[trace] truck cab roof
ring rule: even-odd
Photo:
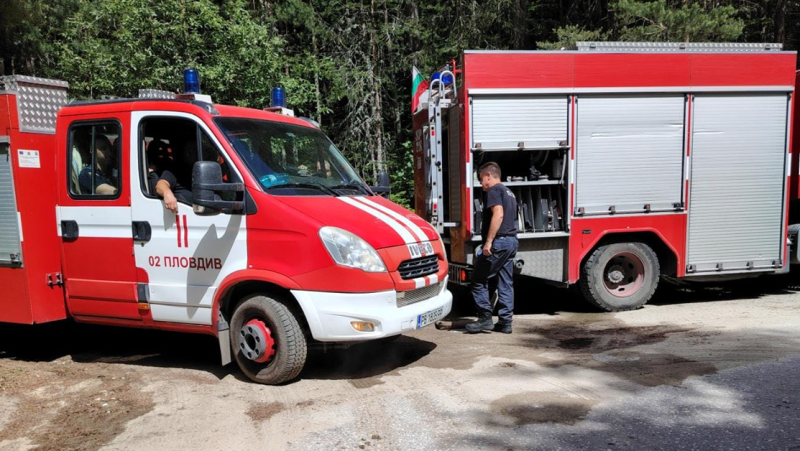
[[[59,116],[77,116],[102,113],[151,110],[162,111],[190,112],[200,114],[209,114],[216,117],[235,117],[280,122],[314,128],[311,124],[301,119],[263,110],[219,104],[211,104],[204,102],[192,100],[176,99],[172,100],[162,99],[157,100],[132,98],[130,99],[95,100],[83,100],[73,101],[59,111]]]

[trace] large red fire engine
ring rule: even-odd
[[[80,322],[149,328],[217,335],[224,364],[231,361],[231,352],[244,373],[254,381],[273,384],[296,378],[305,363],[308,345],[320,342],[348,342],[377,339],[426,326],[449,313],[453,297],[447,289],[447,264],[439,234],[421,218],[371,192],[313,121],[295,118],[279,105],[279,113],[212,104],[210,98],[200,94],[195,72],[187,71],[187,94],[180,96],[153,90],[142,90],[139,98],[67,103],[67,82],[21,76],[1,78],[0,107],[0,312],[0,321],[32,324],[71,318]],[[157,193],[164,179],[177,202],[172,211]]]
[[[785,272],[797,258],[797,227],[789,227],[789,203],[800,196],[797,185],[797,159],[792,161],[791,143],[796,79],[796,54],[771,44],[604,43],[581,42],[574,51],[467,51],[435,75],[414,116],[414,160],[417,214],[430,221],[443,237],[450,258],[450,282],[466,283],[480,238],[483,195],[476,170],[490,160],[501,165],[503,183],[515,193],[519,206],[517,214],[520,244],[515,266],[519,274],[565,285],[577,284],[587,300],[607,311],[634,309],[651,299],[661,274],[699,281]]]

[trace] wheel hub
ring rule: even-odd
[[[621,252],[611,257],[608,262],[605,269],[605,277],[604,284],[607,291],[611,294],[616,297],[622,298],[630,296],[636,293],[644,286],[645,274],[644,264],[639,256],[631,252]]]
[[[274,342],[271,331],[262,320],[254,319],[246,323],[240,332],[240,348],[244,356],[248,359],[258,363],[265,363],[270,361],[275,355]]]
[[[612,265],[607,273],[607,277],[610,282],[614,284],[618,284],[624,280],[625,276],[625,271],[623,267],[618,265]]]

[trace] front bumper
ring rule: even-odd
[[[416,329],[418,315],[443,307],[443,316],[448,315],[452,308],[452,295],[447,289],[447,280],[445,279],[440,292],[433,297],[401,307],[397,307],[397,292],[393,290],[371,293],[338,293],[295,290],[291,291],[300,305],[308,323],[313,338],[319,341],[330,342],[365,341],[395,335]],[[376,326],[373,332],[357,332],[351,325],[351,321],[364,321],[371,322]]]

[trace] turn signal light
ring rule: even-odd
[[[373,323],[369,322],[351,321],[351,325],[356,331],[363,332],[372,332],[375,330],[374,325]]]
[[[138,303],[138,310],[143,311],[149,311],[150,309],[150,305],[147,303]]]

